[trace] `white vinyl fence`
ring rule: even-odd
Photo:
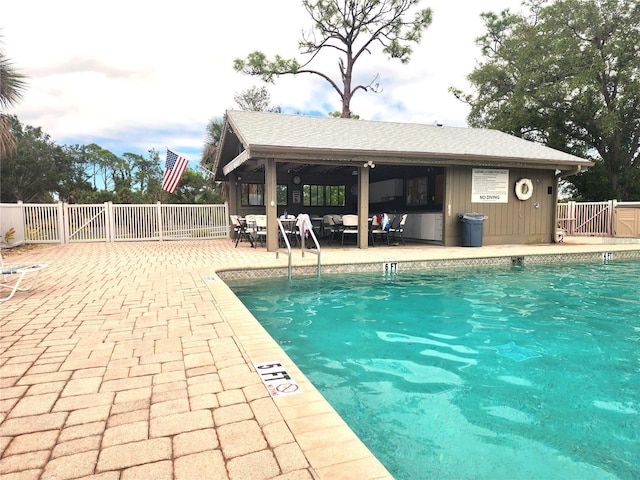
[[[62,243],[85,242],[145,241],[228,238],[230,234],[228,204],[215,205],[153,204],[149,205],[115,204],[109,202],[101,204],[84,205],[63,203],[49,204],[27,204],[19,202],[15,204],[0,204],[0,243]],[[16,229],[14,237],[10,242],[4,235],[12,228]]]
[[[613,220],[615,208],[613,200],[606,202],[575,202],[561,203],[557,205],[557,215],[558,227],[563,229],[568,236],[613,236]]]
[[[117,204],[108,203],[88,205],[68,204],[60,202],[55,204],[28,204],[19,202],[15,204],[0,204],[0,244],[13,243],[57,243],[135,241],[155,241],[189,239],[229,238],[230,232],[228,204],[210,205],[154,204],[149,205]],[[567,236],[640,237],[640,202],[618,202],[614,200],[606,202],[570,202],[557,204],[557,225]],[[6,233],[12,228],[16,231],[12,239],[6,238]]]
[[[632,237],[640,237],[640,202],[619,202],[615,200],[603,202],[576,202],[558,203],[557,208],[557,220],[558,228],[564,229],[565,235],[572,236]]]

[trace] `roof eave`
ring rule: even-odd
[[[481,165],[488,164],[496,166],[508,166],[520,165],[530,167],[561,170],[572,169],[579,165],[585,168],[594,165],[594,163],[583,159],[573,160],[547,159],[503,156],[498,157],[474,154],[457,154],[449,153],[427,152],[385,151],[342,149],[319,149],[311,147],[292,147],[268,145],[250,145],[251,154],[248,158],[268,158],[285,159],[289,161],[333,163],[339,162],[347,165],[372,160],[382,163],[420,163],[426,159],[435,164],[460,165]]]
[[[213,165],[213,170],[216,180],[222,180],[229,174],[224,172],[228,168],[225,166],[221,166],[222,157],[224,153],[223,147],[228,140],[228,138],[232,136],[236,138],[239,143],[243,146],[244,150],[243,152],[234,158],[234,160],[243,153],[248,150],[246,139],[240,133],[239,129],[233,120],[232,116],[226,114],[221,137],[219,141]],[[247,157],[242,163],[248,159]]]

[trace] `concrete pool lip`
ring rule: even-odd
[[[58,245],[21,254],[20,261],[46,261],[50,265],[36,289],[4,303],[0,312],[0,386],[2,390],[0,417],[0,472],[4,477],[73,478],[101,474],[101,478],[197,478],[198,471],[216,472],[220,478],[247,478],[249,472],[263,478],[359,478],[392,478],[228,288],[219,276],[245,269],[248,275],[283,269],[287,259],[240,244],[236,250],[229,240]],[[554,245],[516,245],[474,248],[412,245],[361,250],[353,247],[322,249],[322,264],[328,266],[351,265],[353,269],[374,267],[385,260],[401,262],[472,261],[520,256],[554,261],[554,255],[596,258],[603,252],[613,252],[613,259],[624,256],[640,257],[640,245],[580,245],[567,243]],[[271,399],[252,363],[280,359],[303,389],[303,394]],[[313,267],[317,258],[294,253],[294,264]]]

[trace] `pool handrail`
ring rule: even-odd
[[[309,232],[310,236],[315,244],[315,251],[310,249],[306,249],[309,252],[317,255],[317,276],[319,279],[321,272],[321,248],[318,241],[314,231],[312,222],[310,221],[309,217],[304,217],[303,224],[300,230],[301,243],[300,241],[301,247],[302,257],[304,257],[305,251],[305,236],[306,238],[305,232]]]
[[[281,248],[276,249],[276,259],[278,259],[280,250],[288,254],[288,279],[291,280],[292,276],[292,264],[291,247],[288,236],[280,219],[277,220],[278,227],[283,239],[286,247],[286,251]]]

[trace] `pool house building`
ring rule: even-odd
[[[404,235],[409,240],[455,247],[461,244],[461,224],[459,213],[477,213],[483,215],[483,243],[487,245],[552,243],[555,239],[558,186],[562,176],[574,175],[593,164],[589,161],[497,130],[294,115],[248,111],[228,111],[214,165],[215,179],[229,182],[229,210],[233,215],[266,214],[268,226],[275,225],[279,215],[305,213],[312,216],[358,214],[359,232],[368,232],[368,217],[377,213],[408,214]],[[278,242],[276,228],[267,228],[266,249],[275,252]],[[359,236],[357,243],[360,248],[368,248],[367,234]]]

